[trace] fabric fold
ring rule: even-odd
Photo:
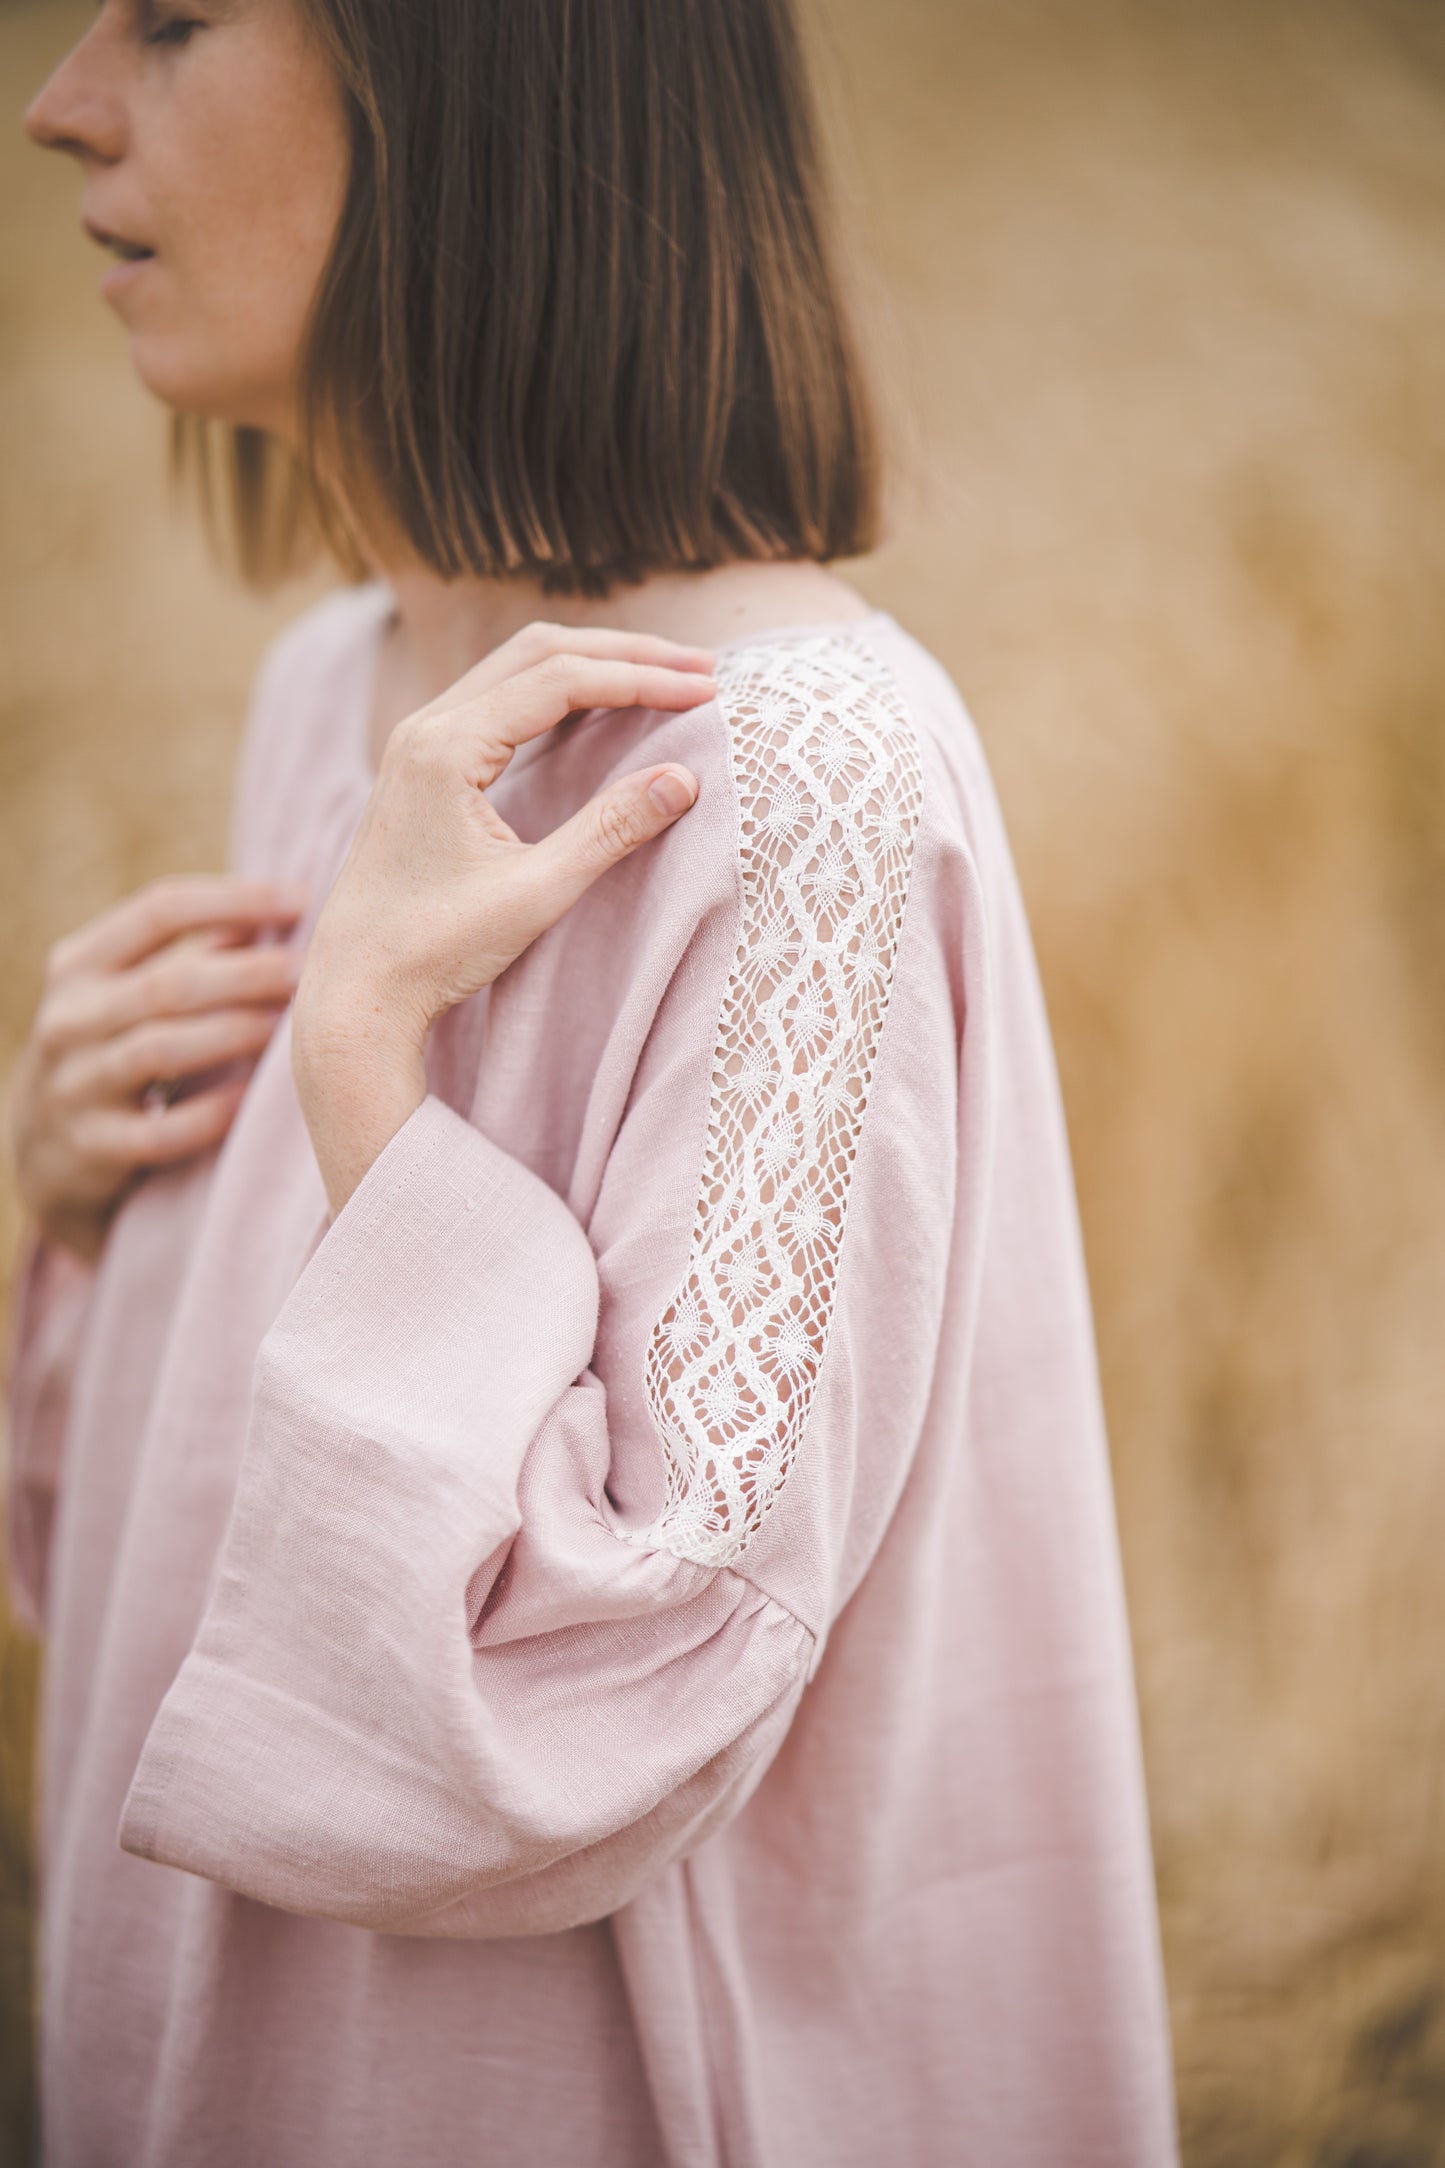
[[[35,1633],[43,1630],[53,1527],[61,1478],[65,1429],[72,1386],[95,1281],[94,1267],[30,1231],[25,1238],[17,1268],[7,1368],[11,1420],[6,1512],[9,1592],[18,1617]]]

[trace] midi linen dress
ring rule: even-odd
[[[27,1256],[15,1328],[10,1536],[16,1592],[48,1639],[42,1780],[44,2161],[58,2168],[1163,2168],[1176,2157],[1169,2054],[1134,1693],[1085,1277],[1056,1073],[1022,905],[978,740],[943,669],[887,614],[789,629],[720,649],[717,699],[686,714],[589,713],[522,747],[490,795],[523,839],[540,838],[614,776],[665,758],[700,778],[694,809],[602,879],[492,985],[433,1030],[426,1097],[331,1220],[278,1026],[220,1151],[143,1181],[124,1203],[95,1272],[38,1243]],[[392,597],[376,584],[332,596],[279,639],[258,676],[242,758],[233,865],[327,890],[370,790],[369,692]]]

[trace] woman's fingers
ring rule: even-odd
[[[204,928],[243,928],[249,935],[263,927],[292,925],[306,907],[307,893],[301,884],[243,880],[228,876],[195,876],[159,879],[62,939],[51,951],[50,966],[52,981],[80,973],[118,971],[136,965],[181,935]]]
[[[80,979],[72,987],[57,989],[47,1004],[43,1027],[44,1051],[59,1055],[87,1042],[109,1037],[154,1018],[247,1006],[284,1007],[294,991],[305,959],[303,950],[281,945],[214,948],[185,943],[132,970]]]
[[[563,653],[520,671],[491,689],[480,709],[461,705],[444,718],[420,717],[400,727],[391,740],[401,753],[442,724],[464,752],[474,743],[484,771],[482,783],[494,779],[518,745],[544,734],[571,713],[595,708],[685,710],[713,698],[716,684],[709,674],[660,665]]]
[[[711,673],[715,657],[710,649],[677,643],[659,636],[598,627],[569,626],[538,621],[528,625],[489,654],[442,696],[427,712],[444,714],[455,705],[463,705],[508,679],[561,654],[658,666],[706,675]]]
[[[132,1098],[153,1081],[180,1081],[228,1061],[259,1055],[269,1040],[283,1011],[278,1007],[251,1006],[215,1011],[193,1017],[165,1018],[145,1022],[73,1054],[59,1075],[70,1094],[87,1100]]]
[[[85,1256],[98,1256],[113,1207],[138,1170],[176,1163],[219,1144],[231,1124],[251,1070],[295,991],[305,957],[298,948],[257,939],[265,932],[291,929],[308,902],[301,884],[199,875],[156,882],[58,942],[48,958],[47,983],[21,1063],[11,1102],[20,1188],[41,1227]],[[141,1105],[151,1082],[200,1086],[175,1104]]]
[[[86,1133],[88,1150],[97,1158],[125,1171],[170,1165],[217,1145],[224,1139],[250,1079],[244,1074],[197,1093],[155,1112],[124,1109],[100,1109],[88,1118]]]
[[[502,718],[504,742],[511,748],[544,733],[571,713],[595,708],[685,710],[713,698],[716,687],[711,675],[652,663],[560,653],[510,678],[489,697],[488,709]]]
[[[611,785],[518,859],[516,877],[526,899],[525,938],[529,942],[562,917],[603,872],[673,824],[696,800],[699,784],[686,768],[670,765],[636,772]]]
[[[235,948],[253,944],[256,939],[256,927],[244,924],[220,924],[200,929],[180,938],[190,945],[210,950]]]

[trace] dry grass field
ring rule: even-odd
[[[899,466],[894,538],[858,579],[944,656],[980,721],[1009,818],[1039,944],[1064,1075],[1095,1292],[1144,1716],[1188,2168],[1423,2168],[1445,2161],[1445,675],[1445,15],[1425,0],[814,0]],[[239,704],[261,640],[299,599],[247,600],[215,574],[164,494],[161,422],[134,387],[74,219],[74,181],[18,141],[20,98],[89,13],[82,0],[8,0],[0,10],[0,401],[2,1060],[21,1040],[47,942],[157,869],[217,863]],[[28,2129],[26,1792],[35,1657],[0,1628],[0,2116],[17,2162]]]

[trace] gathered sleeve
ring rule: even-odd
[[[288,1909],[392,1932],[475,1937],[550,1932],[607,1915],[741,1807],[780,1748],[833,1616],[879,1537],[923,1417],[948,1264],[956,1042],[948,1001],[904,1000],[933,1023],[884,1058],[923,783],[918,750],[900,707],[834,687],[833,699],[729,714],[741,876],[733,963],[702,1009],[687,966],[664,989],[648,1036],[668,1049],[630,1091],[597,1210],[586,1225],[542,1177],[434,1094],[398,1130],[324,1235],[261,1347],[239,1489],[202,1626],[147,1738],[121,1819],[122,1847]],[[914,945],[926,978],[933,935],[924,924]]]
[[[58,1498],[73,1378],[84,1335],[95,1275],[93,1267],[32,1231],[27,1234],[20,1257],[12,1311],[7,1382],[9,1460],[6,1509],[9,1594],[19,1617],[35,1632],[43,1630],[52,1535]]]

